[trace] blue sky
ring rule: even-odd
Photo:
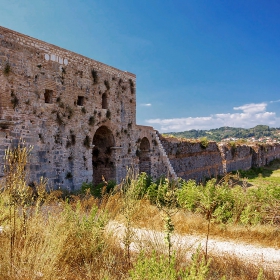
[[[137,124],[153,126],[161,132],[216,128],[221,126],[252,127],[258,124],[263,124],[280,128],[280,2],[272,0],[237,0],[233,1],[217,0],[151,0],[147,1],[123,0],[66,0],[30,0],[26,1],[0,0],[0,25],[84,55],[120,69],[135,73],[137,77]]]

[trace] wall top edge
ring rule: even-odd
[[[18,39],[24,40],[26,44],[26,46],[29,46],[45,51],[49,48],[57,51],[62,52],[68,57],[74,57],[78,58],[82,60],[88,61],[88,63],[97,64],[97,66],[106,68],[109,71],[117,72],[122,73],[122,75],[126,76],[135,80],[136,76],[136,75],[130,72],[121,70],[117,68],[110,66],[106,64],[93,59],[74,52],[60,47],[50,43],[37,39],[32,37],[7,28],[2,26],[0,26],[0,39],[2,39],[4,34],[4,36],[11,36]]]

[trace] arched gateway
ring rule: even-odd
[[[110,129],[105,126],[100,126],[97,130],[93,138],[93,147],[92,155],[93,175],[93,183],[96,184],[102,182],[102,175],[107,180],[105,181],[112,180],[116,180],[116,169],[114,156],[114,152],[112,149],[115,145],[114,137]]]

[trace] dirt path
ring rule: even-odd
[[[225,255],[229,255],[237,258],[241,260],[245,263],[249,263],[263,267],[264,269],[268,269],[274,271],[275,276],[280,279],[280,250],[268,247],[264,247],[231,241],[222,241],[211,237],[208,242],[208,250],[209,254],[222,256]],[[133,241],[131,248],[136,251],[149,247],[154,248],[159,246],[162,248],[167,247],[164,243],[164,233],[151,230],[135,228],[133,230],[134,234]],[[190,257],[195,251],[200,244],[202,249],[205,249],[206,238],[202,236],[186,235],[182,235],[174,234],[172,237],[173,248],[177,250],[181,248],[185,248],[187,257]],[[113,221],[109,225],[108,229],[114,233],[117,238],[121,239],[125,232],[125,228],[123,224]]]

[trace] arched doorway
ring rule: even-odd
[[[141,140],[140,144],[140,148],[139,163],[139,173],[144,172],[149,175],[151,175],[151,168],[150,149],[150,145],[149,140],[145,137]]]
[[[105,179],[107,181],[116,179],[116,169],[114,159],[114,153],[111,148],[115,146],[115,143],[113,135],[110,129],[105,126],[100,126],[102,127],[98,128],[93,138],[93,145],[94,145],[92,153],[93,175],[93,183],[96,184],[102,182],[102,175]]]

